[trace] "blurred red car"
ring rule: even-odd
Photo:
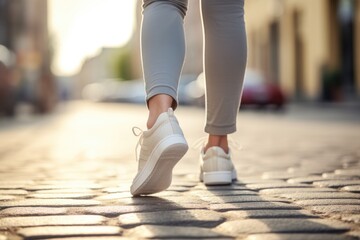
[[[265,80],[263,76],[258,72],[251,70],[247,70],[245,74],[244,82],[243,91],[241,99],[241,105],[244,106],[250,105],[261,106],[259,107],[265,106],[272,105],[278,108],[282,108],[285,103],[285,96],[280,87],[275,83]]]
[[[281,89],[277,84],[272,82],[266,81],[262,74],[256,71],[247,68],[244,79],[243,91],[241,99],[241,107],[252,106],[262,107],[269,106],[274,106],[278,109],[280,109],[285,105],[286,99],[284,94]],[[205,91],[204,76],[202,72],[198,77],[196,81],[189,83],[186,87],[186,91],[190,98],[192,98],[195,104],[205,106]]]

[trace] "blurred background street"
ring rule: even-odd
[[[124,236],[138,238],[191,238],[306,239],[355,239],[360,237],[359,219],[360,207],[360,2],[356,0],[259,0],[244,1],[248,44],[248,60],[241,106],[238,117],[238,131],[232,135],[232,145],[239,181],[231,187],[207,189],[198,181],[198,149],[191,149],[175,169],[174,183],[168,191],[144,200],[131,198],[127,190],[136,171],[135,148],[138,139],[132,135],[131,128],[137,126],[145,129],[146,114],[145,93],[140,60],[140,44],[141,0],[0,0],[0,239],[43,239],[47,238],[113,236]],[[185,63],[179,85],[179,107],[176,112],[190,146],[203,136],[205,103],[202,61],[202,32],[198,1],[190,1],[185,23],[187,45]],[[156,211],[161,211],[166,221],[157,217]],[[75,230],[71,225],[82,226]]]
[[[30,2],[22,0],[0,0],[0,116],[13,116],[23,109],[35,114],[51,112],[60,102],[81,99],[93,101],[144,103],[144,89],[141,69],[139,41],[141,16],[141,1],[85,1],[35,0]],[[265,3],[259,0],[245,2],[249,55],[242,102],[244,107],[281,109],[288,103],[303,103],[307,105],[334,104],[354,105],[359,110],[360,72],[360,4],[354,0],[321,0],[317,1],[285,0],[272,0]],[[204,106],[204,83],[202,75],[202,33],[198,1],[190,1],[185,24],[187,47],[185,62],[179,88],[179,97],[181,104]]]

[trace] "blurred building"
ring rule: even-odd
[[[100,52],[96,55],[92,57],[87,58],[82,65],[80,70],[73,78],[74,85],[73,86],[74,91],[71,95],[75,98],[81,98],[82,94],[82,91],[86,85],[93,83],[100,82],[106,79],[115,78],[115,72],[111,70],[113,70],[114,66],[112,66],[121,48],[107,47],[103,47]]]
[[[248,67],[259,69],[270,79],[279,83],[292,99],[307,100],[321,99],[326,100],[355,100],[360,94],[360,2],[353,0],[252,0],[246,2],[246,20],[249,52]]]
[[[52,51],[48,31],[47,5],[47,1],[41,0],[0,0],[0,43],[13,52],[16,58],[16,62],[14,68],[11,81],[11,86],[15,89],[14,94],[16,94],[17,101],[22,101],[31,103],[37,112],[45,112],[50,110],[54,105],[56,97],[54,80],[50,68]]]

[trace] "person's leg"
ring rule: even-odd
[[[149,110],[149,115],[147,124],[147,128],[151,128],[160,114],[167,111],[169,107],[177,108],[177,93],[178,83],[184,61],[185,49],[185,41],[184,36],[183,21],[187,8],[187,0],[144,0],[144,6],[141,33],[141,42],[142,64],[146,87],[146,99]]]
[[[206,122],[205,131],[209,134],[207,143],[201,152],[201,156],[200,160],[201,168],[200,179],[207,185],[229,184],[237,178],[236,170],[231,160],[227,139],[227,135],[236,131],[236,120],[239,107],[247,55],[246,37],[244,19],[244,0],[202,0],[201,5],[204,34],[204,67],[206,83]]]
[[[228,148],[227,135],[236,131],[236,119],[239,108],[247,57],[247,51],[246,36],[244,18],[244,0],[228,0],[224,1],[212,0],[202,0],[201,5],[204,35],[204,64],[206,84],[206,103],[207,113],[205,130],[209,135],[208,141],[205,150],[213,146],[220,146],[228,153]]]
[[[137,156],[138,164],[138,171],[134,179],[130,188],[131,194],[135,196],[151,194],[162,191],[170,186],[172,179],[172,169],[188,150],[188,145],[178,122],[173,111],[177,105],[177,94],[178,82],[183,65],[185,49],[183,23],[183,19],[185,15],[187,4],[187,0],[144,0],[144,9],[141,35],[142,59],[144,76],[146,85],[147,103],[149,109],[148,130],[144,131],[133,129],[134,134],[140,137],[136,148],[141,145],[139,156]]]

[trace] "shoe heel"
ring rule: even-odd
[[[172,171],[174,167],[177,163],[186,153],[188,149],[187,143],[183,136],[179,135],[173,135],[164,139],[159,143],[150,156],[148,161],[142,170],[135,178],[132,185],[130,190],[132,195],[136,196],[156,193],[162,191],[166,189],[170,186],[172,179]]]
[[[232,183],[232,172],[230,171],[219,171],[217,172],[204,172],[203,175],[203,180],[205,185],[228,185]]]

